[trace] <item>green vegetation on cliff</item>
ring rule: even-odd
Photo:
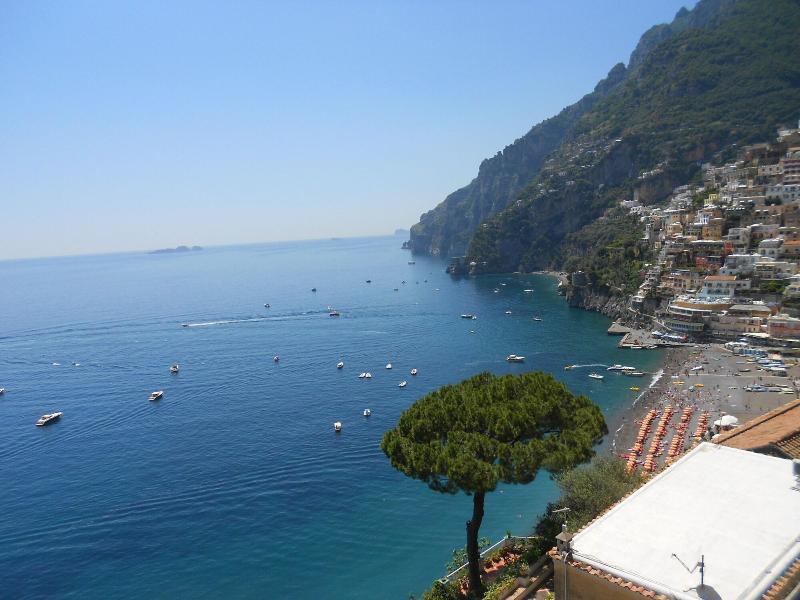
[[[609,95],[595,104],[574,126],[574,137],[564,142],[547,160],[544,167],[512,204],[477,228],[468,253],[482,272],[529,270],[565,265],[571,233],[578,232],[637,190],[644,204],[663,200],[674,186],[685,182],[697,171],[698,163],[727,145],[769,138],[778,124],[795,120],[800,110],[800,39],[800,3],[796,0],[717,2],[702,0],[695,9],[705,11],[704,27],[684,29],[652,48]],[[628,278],[613,275],[619,283]],[[598,254],[591,263],[604,259]]]

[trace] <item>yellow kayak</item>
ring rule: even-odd
[[[631,391],[640,391],[640,388],[635,386],[633,386],[629,388]]]

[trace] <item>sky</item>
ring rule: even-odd
[[[419,216],[475,177],[480,161],[497,153],[532,127],[590,91],[616,62],[626,62],[640,35],[652,25],[670,21],[681,5],[693,6],[694,0],[510,0],[216,1],[33,1],[0,3],[0,259],[144,250],[187,244],[214,245],[386,234],[415,224]]]

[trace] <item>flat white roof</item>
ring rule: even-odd
[[[787,560],[800,555],[800,483],[793,473],[792,461],[704,442],[574,537],[572,542],[574,558],[673,598],[707,598],[742,599],[761,596],[763,586],[771,583],[779,576]],[[700,581],[699,568],[691,572],[702,556],[705,561],[705,591],[697,592]]]

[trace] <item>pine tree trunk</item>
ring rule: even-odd
[[[470,598],[482,598],[484,593],[483,587],[480,574],[480,554],[478,542],[478,535],[484,514],[484,504],[485,492],[475,492],[473,495],[473,512],[472,519],[466,522],[467,538],[467,555],[468,561]]]

